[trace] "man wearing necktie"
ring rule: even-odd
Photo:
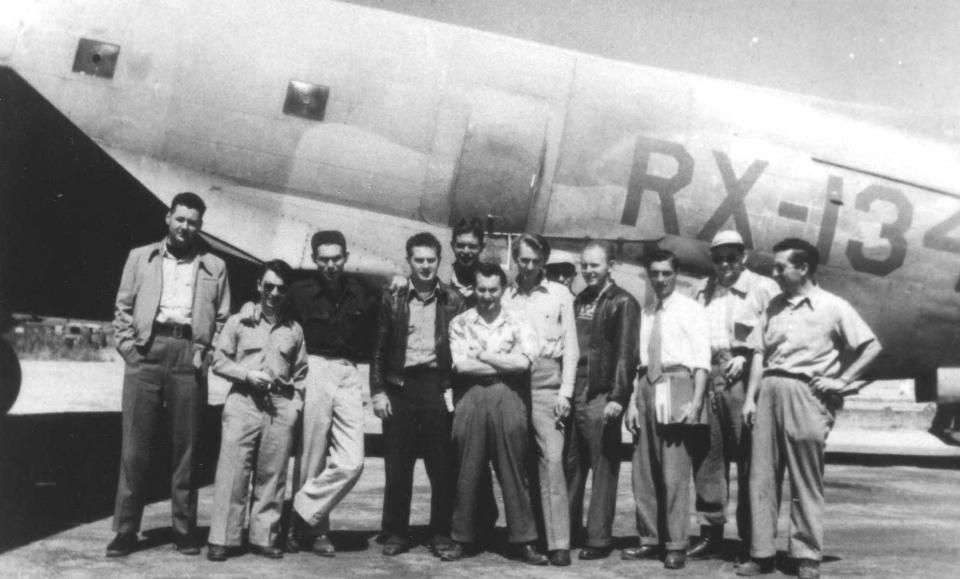
[[[634,434],[636,442],[632,465],[632,479],[640,547],[623,550],[622,558],[628,560],[651,558],[660,555],[661,545],[666,549],[665,568],[683,569],[686,559],[690,482],[692,471],[691,451],[697,439],[709,436],[701,414],[710,364],[709,335],[705,310],[696,301],[675,291],[680,261],[671,251],[657,250],[650,255],[645,265],[655,296],[655,303],[642,313],[640,327],[641,378],[627,415],[627,426]]]

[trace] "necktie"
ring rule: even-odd
[[[647,371],[648,381],[652,384],[658,381],[662,372],[661,362],[662,348],[662,326],[663,304],[659,300],[656,305],[653,327],[651,331],[650,340],[648,346],[648,366]]]

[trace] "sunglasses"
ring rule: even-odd
[[[262,283],[263,289],[267,294],[271,293],[275,290],[281,294],[286,293],[288,287],[284,284],[275,284],[267,282]]]
[[[718,255],[713,255],[711,259],[714,264],[734,264],[739,263],[743,256],[737,255]]]

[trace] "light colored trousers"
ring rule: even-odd
[[[782,482],[786,469],[791,490],[789,538],[788,552],[790,557],[820,560],[822,555],[824,500],[823,483],[825,442],[834,420],[833,414],[815,395],[806,381],[786,377],[766,376],[762,382],[758,398],[753,438],[750,478],[750,497],[753,528],[751,554],[755,558],[773,557],[776,553],[775,540]]]
[[[329,514],[355,485],[363,470],[364,454],[364,435],[363,384],[355,364],[347,360],[310,355],[309,360],[309,371],[306,379],[303,415],[303,437],[294,477],[300,490],[294,496],[293,507],[316,534],[327,534],[330,527]]]
[[[264,547],[273,546],[279,533],[281,509],[285,491],[287,462],[292,451],[294,431],[301,403],[297,394],[293,400],[277,395],[251,394],[247,388],[234,386],[226,399],[222,421],[222,438],[216,473],[211,524],[208,543],[222,546],[240,546],[242,529],[247,506],[251,475],[253,491],[249,521],[249,543]]]
[[[565,432],[564,421],[558,421],[554,412],[559,388],[547,388],[531,390],[532,406],[532,422],[537,449],[537,467],[539,482],[540,514],[543,518],[544,532],[548,550],[570,549],[570,530],[569,505],[563,455]]]

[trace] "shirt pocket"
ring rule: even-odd
[[[260,332],[252,331],[244,331],[239,334],[237,345],[238,353],[242,358],[261,351],[264,349],[266,341],[265,337]]]

